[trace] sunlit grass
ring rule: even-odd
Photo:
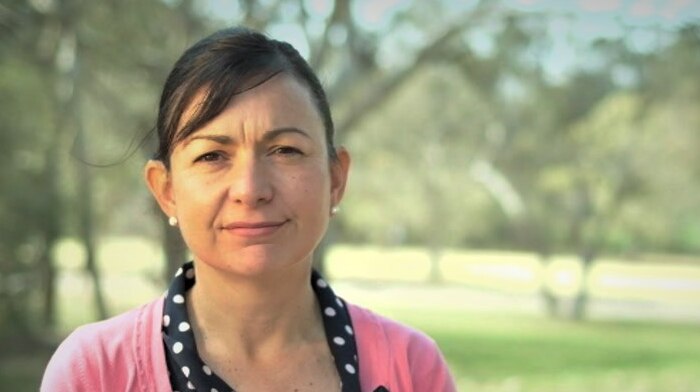
[[[575,257],[568,255],[556,255],[548,259],[546,263],[533,254],[517,252],[459,250],[447,250],[442,253],[439,263],[444,282],[461,284],[515,294],[537,294],[544,286],[560,297],[574,297],[585,285],[591,297],[616,300],[665,301],[700,305],[700,262],[679,264],[671,264],[661,260],[654,262],[639,262],[605,258],[599,260],[592,266],[588,277],[584,276],[581,264]],[[428,251],[422,248],[396,248],[360,247],[339,245],[331,249],[328,259],[327,270],[331,277],[338,279],[358,279],[378,281],[428,282],[430,278],[430,259]]]
[[[326,268],[331,277],[341,279],[357,279],[383,281],[418,282],[426,280],[430,272],[430,256],[423,248],[413,247],[380,248],[372,246],[339,246],[333,247],[329,250]]]
[[[422,248],[387,248],[336,246],[330,252],[327,266],[329,277],[335,280],[339,291],[348,299],[425,331],[439,343],[458,382],[460,390],[505,392],[532,391],[641,391],[680,392],[700,391],[700,330],[694,325],[676,325],[646,322],[569,322],[550,319],[536,309],[525,312],[483,312],[472,306],[464,306],[467,299],[460,297],[463,288],[507,293],[506,298],[533,297],[543,285],[548,285],[561,296],[569,297],[586,283],[595,297],[689,304],[700,304],[700,267],[688,264],[675,266],[658,263],[633,264],[614,260],[604,260],[592,270],[587,282],[581,278],[579,265],[574,257],[560,255],[544,266],[533,254],[450,250],[443,253],[440,265],[445,285],[429,285],[430,255]],[[163,261],[157,246],[144,241],[126,238],[102,241],[99,262],[104,278],[104,289],[110,310],[114,314],[148,301],[161,294],[164,287],[157,283]],[[83,271],[84,256],[78,245],[67,240],[56,250],[61,268],[59,312],[62,331],[66,333],[76,326],[94,320],[96,315],[92,298],[92,282]],[[33,362],[21,364],[0,364],[0,379],[14,373],[25,378],[32,372],[13,371],[13,366],[27,367]],[[618,288],[610,283],[624,283]]]
[[[383,308],[381,312],[424,330],[439,343],[463,391],[592,391],[695,391],[700,389],[700,331],[694,326],[667,325],[650,323],[570,322],[523,316],[487,316],[471,313],[424,309],[412,310]]]

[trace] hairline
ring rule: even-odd
[[[208,123],[221,114],[236,96],[240,95],[257,88],[265,84],[275,78],[281,75],[290,78],[304,89],[321,125],[324,144],[328,150],[326,155],[329,157],[331,163],[336,162],[338,158],[332,138],[326,126],[320,103],[313,92],[312,86],[297,72],[289,61],[285,58],[285,65],[254,83],[239,91],[234,91],[230,93],[226,101],[226,105],[219,111],[206,120],[204,124]],[[173,152],[177,146],[187,141],[188,138],[201,130],[203,126],[189,130],[184,134],[182,132],[200,116],[200,109],[195,109],[187,122],[182,123],[182,119],[193,110],[194,105],[201,109],[210,97],[211,85],[214,82],[210,82],[196,90],[186,102],[182,102],[184,109],[180,112],[176,122],[178,124],[173,132],[172,141],[167,156],[162,158],[168,161]],[[255,79],[257,75],[254,75],[247,79]],[[169,168],[169,163],[165,165]]]

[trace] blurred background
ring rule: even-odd
[[[700,391],[700,103],[700,2],[693,0],[503,0],[499,1],[337,0],[1,0],[0,17],[0,384],[10,391],[36,391],[44,367],[56,344],[77,325],[109,317],[161,295],[173,270],[189,257],[176,230],[168,228],[142,182],[142,166],[155,149],[152,133],[160,90],[170,67],[185,48],[218,28],[242,24],[290,42],[311,62],[327,88],[336,120],[338,143],[346,145],[354,156],[347,196],[315,261],[345,298],[427,331],[440,344],[462,391]]]

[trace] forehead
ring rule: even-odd
[[[318,129],[323,133],[323,122],[309,90],[310,89],[292,76],[281,73],[259,85],[242,93],[233,95],[224,110],[202,127],[194,131],[190,136],[213,126],[235,127],[242,124],[247,127],[264,128],[286,126],[294,126],[311,130]],[[180,130],[192,119],[200,108],[207,94],[206,89],[197,93],[190,104],[184,112],[180,120]]]

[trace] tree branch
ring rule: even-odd
[[[318,46],[316,50],[312,50],[312,54],[309,62],[313,69],[319,69],[325,60],[330,42],[330,33],[335,25],[344,24],[349,30],[350,10],[350,5],[348,0],[336,0],[334,3],[334,7],[330,17],[326,24]]]
[[[387,100],[412,76],[427,63],[437,57],[445,45],[454,37],[463,31],[466,27],[474,25],[475,21],[486,16],[493,8],[485,2],[480,2],[476,9],[461,17],[451,24],[440,34],[418,51],[414,61],[408,66],[387,79],[384,83],[379,84],[353,105],[346,115],[339,121],[336,127],[339,134],[345,135],[349,132],[372,111]]]

